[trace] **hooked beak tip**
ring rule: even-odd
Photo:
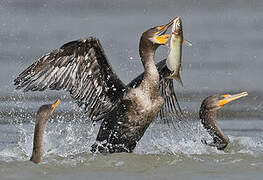
[[[219,106],[221,107],[230,102],[246,96],[249,94],[247,92],[243,92],[241,93],[240,93],[232,95],[226,94],[228,95],[221,95],[225,98],[221,100],[219,102]]]

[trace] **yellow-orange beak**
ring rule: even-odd
[[[60,103],[61,101],[58,99],[52,106],[52,114],[56,108]]]
[[[248,95],[248,94],[247,92],[243,92],[241,93],[240,93],[232,95],[228,94],[222,95],[223,99],[218,102],[219,106],[222,107],[226,104],[234,100],[236,100],[242,97],[244,97]]]
[[[168,24],[161,26],[157,27],[158,31],[154,34],[156,35],[154,35],[159,44],[162,44],[163,45],[167,43],[171,35],[169,34],[165,34],[168,29],[173,23],[174,19],[173,20],[168,23]]]

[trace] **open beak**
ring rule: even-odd
[[[158,43],[163,45],[167,43],[171,35],[169,34],[165,34],[168,29],[173,23],[175,18],[167,24],[162,26],[157,27],[158,31],[155,33],[155,37],[158,42]]]
[[[56,108],[60,103],[61,101],[58,99],[52,106],[52,114]]]
[[[218,103],[220,107],[221,107],[230,102],[238,99],[242,97],[244,97],[248,95],[248,94],[247,92],[244,92],[240,93],[232,95],[228,94],[222,95],[223,99],[218,102],[220,103]]]

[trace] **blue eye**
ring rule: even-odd
[[[159,31],[156,27],[156,32],[158,32]]]

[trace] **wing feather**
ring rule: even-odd
[[[119,100],[122,96],[126,89],[125,85],[122,82],[117,76],[113,70],[110,64],[98,39],[91,37],[90,38],[73,41],[65,44],[58,49],[53,51],[50,53],[45,55],[22,72],[14,81],[14,82],[18,89],[22,89],[25,91],[43,91],[47,89],[54,90],[67,90],[77,102],[80,107],[83,107],[87,114],[91,119],[95,119],[96,117],[105,115]],[[171,73],[165,64],[165,59],[157,64],[157,67],[160,74],[160,94],[164,99],[165,103],[159,114],[160,119],[167,123],[169,122],[167,117],[174,116],[180,120],[182,116],[182,112],[175,93],[173,84],[173,80],[165,78]],[[141,82],[143,77],[143,73],[128,84],[127,88],[133,88],[138,86]]]
[[[69,91],[71,95],[78,103],[81,106],[87,111],[88,116],[92,119],[108,111],[120,98],[125,90],[125,86],[119,78],[117,77],[110,64],[98,39],[91,37],[90,38],[73,41],[65,44],[58,49],[53,51],[50,53],[45,55],[30,66],[17,77],[14,82],[18,89],[22,89],[25,91],[43,91],[48,89],[53,90],[64,90]]]

